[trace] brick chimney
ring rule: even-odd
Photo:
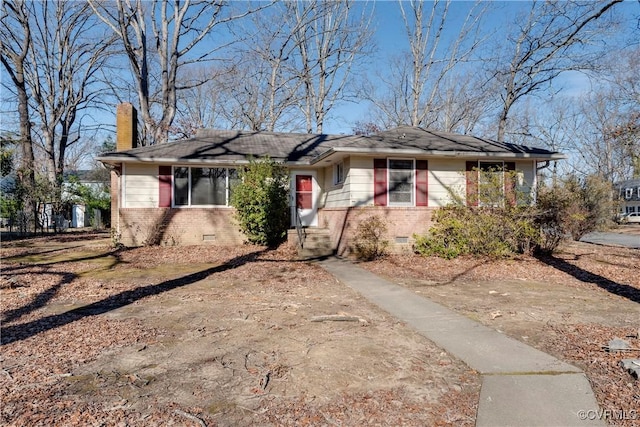
[[[131,149],[137,147],[138,143],[137,130],[137,112],[131,103],[122,103],[117,106],[116,113],[116,151],[122,151]]]

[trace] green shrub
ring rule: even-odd
[[[418,253],[428,256],[437,256],[449,259],[464,255],[504,257],[517,253],[532,252],[537,246],[537,231],[530,208],[524,207],[490,208],[473,208],[453,206],[439,209],[434,213],[433,220],[434,224],[426,235],[414,235],[415,242],[414,250]]]
[[[257,160],[252,160],[247,168],[240,171],[240,180],[231,190],[231,204],[236,210],[235,217],[239,224],[241,231],[251,243],[270,246],[276,246],[285,240],[290,223],[289,214],[289,178],[287,170],[280,164],[268,158]]]
[[[439,209],[434,214],[433,220],[434,224],[426,235],[415,237],[415,251],[420,254],[438,256],[450,259],[462,255],[496,256],[503,257],[518,253],[551,253],[568,237],[578,240],[586,233],[607,227],[615,210],[615,205],[611,191],[611,185],[597,176],[589,176],[581,180],[571,176],[552,187],[542,187],[538,190],[536,206],[513,206],[507,203],[502,207],[471,208],[460,206],[453,206]]]
[[[388,229],[386,222],[378,216],[374,215],[360,222],[357,228],[354,240],[355,241],[354,248],[355,253],[358,259],[365,260],[372,260],[377,259],[385,255],[389,242],[384,238]]]
[[[615,202],[612,196],[611,184],[596,175],[590,175],[581,180],[574,176],[570,176],[551,187],[541,187],[538,192],[537,208],[538,212],[536,220],[541,232],[539,251],[546,253],[551,253],[556,249],[563,239],[570,237],[577,241],[588,232],[604,229],[611,225],[613,214],[616,210]]]

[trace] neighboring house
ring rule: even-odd
[[[640,179],[632,179],[615,184],[614,188],[616,189],[621,202],[620,209],[621,213],[629,213],[640,212]]]
[[[2,212],[0,212],[0,228],[10,227],[11,220],[9,217],[8,209],[4,207],[4,202],[12,198],[15,191],[16,181],[16,177],[14,172],[7,175],[0,178],[0,197],[3,201],[3,205]]]
[[[290,171],[292,228],[298,216],[303,226],[328,229],[334,249],[341,253],[348,251],[358,223],[369,216],[380,215],[388,224],[388,241],[399,246],[410,244],[414,233],[423,233],[428,229],[433,209],[452,203],[457,195],[470,204],[478,204],[477,169],[499,168],[517,172],[519,190],[533,195],[539,164],[564,158],[560,153],[450,133],[438,132],[412,127],[402,127],[368,136],[322,135],[266,132],[202,130],[191,139],[137,148],[132,143],[136,138],[136,113],[129,103],[117,107],[118,151],[104,154],[97,159],[112,169],[112,225],[123,244],[133,246],[151,242],[170,244],[240,244],[243,238],[233,220],[233,208],[229,207],[229,192],[240,168],[252,158],[268,157],[283,162]]]
[[[108,194],[109,179],[102,176],[95,170],[75,170],[66,172],[65,171],[62,189],[63,191],[63,200],[72,200],[63,216],[68,219],[67,223],[69,228],[79,228],[93,226],[100,226],[102,223],[102,213],[95,208],[92,213],[87,206],[73,194],[73,186],[80,185],[87,188],[94,194]]]

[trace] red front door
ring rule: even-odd
[[[301,172],[292,172],[292,191],[293,195],[291,216],[292,222],[292,226],[296,226],[298,218],[303,226],[317,226],[317,210],[316,201],[318,188],[315,179],[315,173]]]
[[[299,209],[312,209],[313,205],[313,181],[311,175],[296,175],[296,207]]]

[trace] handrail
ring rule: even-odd
[[[296,229],[298,237],[298,241],[300,246],[300,248],[304,248],[304,243],[306,239],[306,231],[303,226],[302,223],[300,215],[300,209],[296,206],[295,213],[295,219]]]

